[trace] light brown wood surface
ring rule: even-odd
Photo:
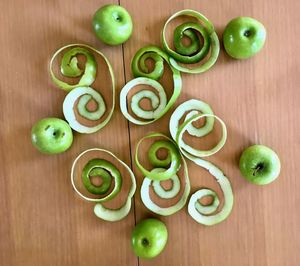
[[[122,0],[120,4],[131,13],[134,23],[134,31],[132,37],[124,46],[108,47],[96,39],[91,27],[91,16],[106,1],[55,0],[51,1],[35,0],[1,0],[0,5],[0,60],[1,64],[0,81],[0,139],[1,143],[0,206],[0,265],[6,266],[49,265],[110,265],[247,266],[295,266],[300,264],[300,214],[299,210],[300,194],[299,162],[300,158],[299,93],[300,70],[299,53],[300,47],[299,2],[294,0],[204,1],[195,0],[187,1],[144,1]],[[150,44],[160,45],[160,31],[165,20],[176,11],[185,8],[198,10],[212,20],[220,37],[228,21],[237,16],[251,16],[258,19],[266,26],[268,34],[264,49],[256,56],[248,60],[240,61],[230,59],[222,49],[217,63],[210,71],[199,75],[183,75],[183,91],[176,105],[190,98],[202,99],[211,105],[215,113],[225,121],[228,128],[228,139],[224,148],[209,159],[220,167],[230,179],[234,190],[235,202],[232,213],[226,221],[213,227],[207,227],[197,224],[187,213],[186,208],[168,218],[160,217],[167,225],[169,232],[169,242],[162,254],[151,261],[139,260],[134,256],[130,246],[130,235],[135,223],[146,217],[159,217],[148,212],[140,200],[139,191],[142,177],[139,171],[133,166],[138,182],[138,189],[134,200],[135,204],[127,218],[117,223],[104,222],[93,215],[93,205],[79,199],[72,190],[69,177],[71,164],[76,155],[85,149],[95,146],[111,150],[129,165],[137,142],[145,133],[152,131],[168,132],[168,123],[171,112],[155,123],[142,127],[129,124],[120,112],[118,104],[110,124],[99,132],[91,135],[75,134],[74,143],[70,150],[60,155],[50,156],[42,155],[31,146],[30,131],[33,124],[43,117],[62,117],[62,102],[66,94],[51,83],[48,71],[48,62],[54,51],[65,44],[82,42],[92,45],[107,55],[114,68],[117,84],[117,95],[125,82],[131,80],[130,62],[132,57],[140,47]],[[241,176],[238,169],[238,159],[243,149],[254,142],[270,146],[279,154],[282,164],[281,175],[277,181],[267,186],[259,187],[246,182]],[[207,172],[189,162],[192,192],[203,186],[219,189],[217,183]]]

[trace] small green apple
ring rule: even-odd
[[[73,136],[72,131],[68,123],[63,120],[56,118],[46,118],[37,122],[32,128],[31,133],[31,137],[32,143],[40,152],[50,154],[55,154],[63,152],[67,150],[71,145],[73,141]]]
[[[263,185],[268,184],[275,180],[279,176],[281,167],[280,160],[277,154],[271,149],[263,145],[253,145],[244,150],[240,158],[239,165],[240,170],[242,175],[249,181],[255,184],[259,185]]]
[[[250,17],[237,17],[229,22],[226,27],[223,34],[223,41],[224,47],[228,55],[234,58],[239,59],[245,59],[253,56],[260,51],[263,47],[265,42],[266,36],[266,30],[262,23]]]
[[[133,250],[136,255],[142,258],[149,259],[155,257],[161,253],[165,246],[167,242],[168,236],[168,232],[166,227],[164,223],[157,219],[151,218],[144,220],[137,224],[132,233],[132,242],[131,240]]]
[[[129,14],[126,9],[118,5],[114,5],[106,5],[102,7],[97,10],[93,17],[93,28],[98,38],[105,43],[109,45],[118,45],[123,43],[127,41],[132,34],[133,26],[132,20]]]

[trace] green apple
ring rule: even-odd
[[[68,123],[61,119],[55,118],[46,118],[37,122],[32,128],[31,133],[31,137],[32,143],[40,152],[50,154],[55,154],[63,152],[67,150],[71,145],[73,141],[73,134],[71,129]]]
[[[223,41],[224,47],[228,55],[234,58],[239,59],[244,59],[252,57],[262,49],[264,45],[266,37],[266,30],[262,23],[250,17],[237,17],[229,22],[226,27],[223,34]]]
[[[253,145],[244,150],[240,158],[239,165],[241,173],[247,180],[255,184],[259,185],[263,185],[268,184],[275,180],[279,176],[281,167],[280,160],[277,154],[271,149],[263,145]]]
[[[165,246],[167,242],[168,236],[168,232],[166,227],[164,223],[157,219],[150,218],[144,220],[137,224],[132,233],[132,246],[134,253],[138,256],[142,258],[149,259],[155,257],[161,253]]]
[[[131,35],[133,29],[133,25],[131,17],[125,8],[118,5],[105,5],[97,10],[93,17],[93,28],[98,38],[105,43],[109,45],[118,45],[123,43],[127,41]]]

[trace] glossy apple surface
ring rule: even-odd
[[[166,227],[164,223],[157,219],[152,218],[146,219],[137,224],[132,233],[132,246],[134,253],[138,256],[142,258],[148,259],[153,258],[160,254],[164,248],[167,242],[168,236],[168,232]]]
[[[96,11],[95,15],[94,13],[92,24],[97,37],[103,42],[109,45],[118,45],[123,43],[127,41],[131,35],[133,29],[133,25],[131,17],[127,11],[127,10],[122,7],[118,5],[105,5]]]
[[[271,149],[263,145],[253,145],[244,150],[240,158],[239,166],[242,175],[249,181],[255,184],[262,185],[268,184],[275,180],[279,176],[281,167],[280,160],[277,154]]]
[[[263,48],[266,38],[266,30],[262,23],[250,17],[237,17],[229,22],[226,27],[223,34],[223,41],[224,47],[228,55],[234,58],[239,59],[244,59],[249,58],[253,56],[257,53]]]
[[[46,118],[37,122],[32,128],[31,133],[31,137],[32,143],[40,152],[50,154],[55,154],[63,152],[67,150],[71,145],[73,141],[73,134],[71,129],[68,123],[61,119],[55,118]]]

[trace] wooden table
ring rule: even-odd
[[[107,47],[96,39],[91,27],[92,13],[107,1],[83,1],[1,0],[0,5],[2,13],[0,17],[1,77],[0,85],[1,125],[0,232],[0,265],[48,265],[127,265],[246,266],[295,266],[300,264],[300,216],[299,212],[300,192],[299,164],[300,156],[299,96],[300,74],[299,2],[291,0],[209,1],[186,0],[182,1],[144,1],[122,0],[120,4],[130,12],[134,21],[134,32],[132,37],[124,46]],[[139,193],[142,177],[139,171],[133,166],[138,182],[138,190],[134,199],[135,207],[124,220],[114,223],[104,222],[93,215],[93,206],[77,197],[71,188],[69,175],[72,161],[80,151],[95,146],[109,149],[130,165],[137,140],[150,131],[168,132],[169,113],[159,121],[148,126],[140,127],[128,123],[121,113],[118,106],[109,125],[96,134],[86,135],[75,134],[74,144],[70,150],[61,155],[51,156],[42,155],[32,147],[30,139],[31,126],[39,119],[51,116],[62,117],[62,102],[66,94],[54,86],[50,80],[48,69],[48,61],[55,50],[68,43],[81,42],[90,44],[105,53],[111,62],[115,72],[118,93],[124,84],[131,79],[130,60],[139,47],[149,44],[160,45],[160,31],[165,20],[174,12],[186,8],[198,10],[212,20],[220,37],[228,21],[236,16],[245,15],[252,16],[263,22],[268,32],[267,42],[261,53],[253,58],[245,61],[232,60],[221,50],[218,62],[210,71],[199,75],[183,75],[183,91],[176,105],[190,98],[202,99],[210,104],[215,112],[226,122],[228,129],[228,140],[223,150],[209,159],[223,169],[231,181],[234,190],[235,204],[231,215],[226,221],[211,228],[197,224],[187,213],[186,208],[170,217],[160,217],[167,225],[169,232],[169,242],[162,254],[151,261],[139,260],[133,255],[130,245],[130,235],[135,223],[146,217],[157,217],[146,210],[140,199]],[[265,144],[276,150],[281,158],[282,170],[279,180],[267,186],[259,187],[246,182],[239,173],[238,158],[244,148],[253,143]],[[216,182],[207,172],[189,162],[190,176],[193,192],[204,185],[218,190]]]

